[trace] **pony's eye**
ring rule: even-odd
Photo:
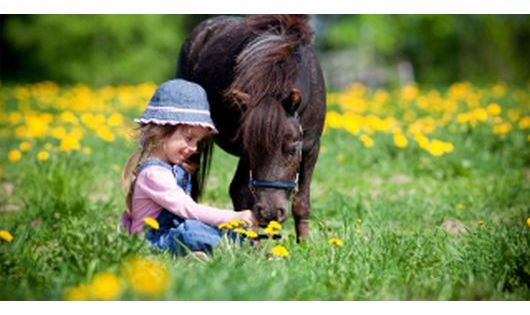
[[[294,156],[296,154],[297,150],[297,148],[295,147],[293,147],[289,149],[287,153],[291,156]]]

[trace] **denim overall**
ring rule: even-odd
[[[156,219],[159,224],[159,230],[151,229],[146,233],[146,238],[154,247],[164,251],[168,250],[176,256],[185,255],[191,251],[202,251],[211,254],[213,248],[220,244],[223,234],[219,229],[206,224],[198,220],[186,219],[181,218],[167,210],[163,209]],[[151,166],[161,166],[172,171],[178,185],[189,195],[191,192],[191,175],[184,170],[181,166],[177,165],[172,166],[159,160],[149,160],[142,163],[140,171]],[[229,233],[230,239],[234,239],[238,236],[234,233]]]

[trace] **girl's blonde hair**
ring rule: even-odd
[[[142,163],[160,144],[162,140],[169,138],[180,127],[189,126],[184,124],[174,125],[141,124],[139,129],[140,135],[140,145],[135,152],[131,155],[126,164],[122,176],[122,183],[123,189],[127,191],[127,195],[125,203],[125,210],[130,219],[132,217],[132,202],[135,183]],[[200,197],[204,189],[211,162],[213,147],[213,139],[207,136],[199,145],[198,154],[193,155],[190,159],[181,165],[188,173],[192,174],[192,186],[191,197],[197,201]]]
[[[132,199],[134,187],[141,163],[157,148],[161,141],[171,136],[181,125],[164,125],[146,124],[140,126],[140,145],[132,155],[131,155],[126,164],[122,176],[122,185],[124,190],[128,190],[125,203],[125,210],[128,216],[132,217]]]

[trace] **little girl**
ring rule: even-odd
[[[155,92],[142,116],[134,121],[140,124],[140,146],[130,158],[124,170],[123,179],[124,185],[129,185],[129,191],[126,200],[126,208],[120,223],[132,234],[140,232],[145,224],[144,218],[156,218],[160,228],[148,230],[146,237],[157,249],[168,250],[177,255],[184,255],[187,251],[211,253],[213,247],[219,244],[223,233],[216,226],[234,220],[242,221],[251,226],[256,225],[256,220],[250,210],[239,211],[223,210],[198,204],[190,197],[193,168],[187,160],[197,152],[198,145],[204,138],[217,132],[210,116],[209,107],[205,91],[197,84],[180,79],[174,79],[161,84]],[[132,181],[129,176],[134,166]]]

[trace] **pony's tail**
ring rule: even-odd
[[[247,24],[254,32],[262,33],[267,32],[275,33],[279,35],[282,34],[287,35],[296,46],[303,46],[308,45],[311,43],[313,36],[313,32],[309,24],[310,16],[306,15],[293,14],[291,15],[251,15],[246,18]]]
[[[129,218],[133,217],[132,216],[132,201],[133,191],[136,180],[137,170],[140,162],[144,154],[145,150],[143,147],[140,147],[130,156],[122,174],[122,187],[124,191],[127,191],[127,194],[125,202],[125,211]],[[134,165],[134,172],[130,172],[133,168]],[[132,180],[130,179],[132,174]]]

